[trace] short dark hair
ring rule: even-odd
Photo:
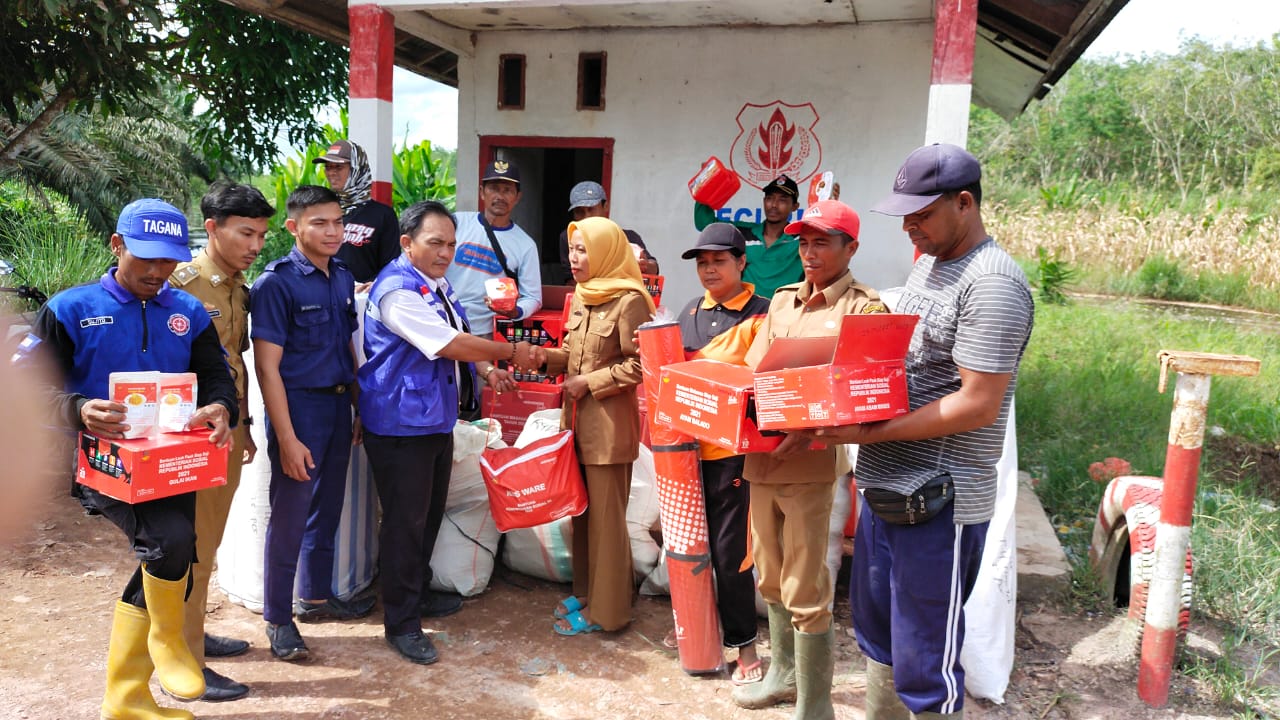
[[[418,202],[410,206],[403,211],[400,218],[400,230],[402,235],[414,237],[420,228],[424,220],[429,216],[435,215],[447,218],[456,230],[457,226],[456,219],[446,206],[437,201],[429,200]]]
[[[318,205],[333,203],[340,204],[339,196],[329,188],[315,185],[299,185],[288,197],[286,203],[287,216],[296,221],[306,209]]]
[[[234,216],[249,218],[270,218],[275,214],[275,210],[257,188],[247,184],[225,183],[220,182],[212,186],[202,198],[199,204],[204,220],[212,219],[220,225],[228,218]]]
[[[953,197],[957,195],[961,192],[969,192],[974,199],[976,205],[981,206],[982,194],[981,181],[979,180],[965,187],[950,191],[945,194],[949,197]]]

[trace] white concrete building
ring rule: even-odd
[[[970,97],[1009,116],[1048,90],[1120,8],[1126,0],[887,0],[559,0],[226,0],[352,47],[351,136],[370,150],[376,177],[389,200],[391,146],[391,66],[393,62],[459,88],[458,208],[477,209],[480,165],[495,158],[514,160],[522,170],[524,196],[515,218],[541,245],[544,264],[558,262],[557,237],[567,222],[567,192],[578,180],[598,179],[609,192],[613,219],[643,235],[667,278],[667,297],[674,306],[700,292],[692,266],[678,257],[696,238],[687,183],[707,157],[717,156],[739,174],[743,187],[723,211],[729,218],[756,218],[764,184],[784,170],[806,188],[811,175],[829,169],[841,185],[841,199],[861,211],[887,192],[900,161],[912,148],[926,141],[965,142]],[[914,258],[895,220],[862,211],[863,232],[853,271],[860,280],[882,288],[902,283]]]

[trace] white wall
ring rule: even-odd
[[[881,23],[793,29],[738,28],[625,30],[578,32],[492,32],[479,34],[475,59],[460,58],[458,192],[459,209],[475,209],[479,135],[615,137],[611,202],[612,217],[622,226],[637,230],[660,261],[667,279],[666,302],[677,307],[701,291],[691,263],[678,257],[696,238],[687,182],[710,154],[729,161],[731,145],[739,130],[735,118],[745,103],[812,103],[820,119],[813,131],[822,149],[821,169],[833,171],[846,201],[862,215],[861,248],[853,266],[855,277],[880,288],[902,284],[909,270],[913,252],[897,220],[867,212],[869,206],[888,192],[904,155],[924,141],[933,32],[931,23]],[[606,111],[576,111],[578,52],[607,52]],[[498,54],[523,53],[527,58],[526,106],[521,112],[496,110]],[[729,206],[759,208],[761,191],[745,183]]]

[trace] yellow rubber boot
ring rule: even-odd
[[[147,645],[150,620],[147,611],[117,600],[113,621],[107,660],[106,690],[101,708],[101,719],[106,720],[194,720],[192,713],[182,710],[158,707],[150,690],[149,681],[154,669]]]
[[[143,567],[143,589],[150,621],[148,647],[157,675],[164,690],[176,698],[187,700],[201,699],[205,691],[205,683],[201,667],[188,648],[183,632],[187,578],[173,581],[162,580],[148,573]]]

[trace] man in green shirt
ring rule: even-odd
[[[804,274],[798,250],[797,238],[784,232],[791,215],[799,208],[797,183],[783,173],[764,187],[763,210],[764,222],[731,221],[747,235],[746,253],[747,265],[743,275],[743,281],[754,284],[757,295],[770,299],[778,287],[803,280]],[[694,220],[696,228],[701,231],[709,224],[719,221],[714,208],[700,203],[695,205]]]

